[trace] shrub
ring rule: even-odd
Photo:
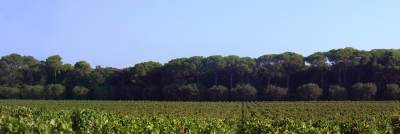
[[[25,99],[34,99],[38,100],[41,99],[45,99],[44,94],[45,96],[44,91],[44,87],[40,85],[37,85],[33,86],[24,86],[21,91],[22,98]]]
[[[387,100],[395,100],[399,99],[400,91],[399,85],[395,84],[387,84],[386,87],[382,93],[382,99]]]
[[[198,100],[199,95],[201,90],[204,90],[204,86],[196,84],[184,85],[177,83],[176,83],[164,87],[163,90],[164,99],[166,100],[177,101],[191,101]]]
[[[123,85],[121,86],[110,86],[110,90],[109,91],[111,99],[116,100],[126,100],[141,99],[139,98],[134,98],[139,96],[141,96],[141,89],[139,87],[132,85]],[[136,95],[138,96],[135,96]]]
[[[0,98],[9,99],[18,99],[20,95],[20,89],[17,88],[5,87],[0,86]]]
[[[205,89],[205,87],[203,85],[199,84],[188,84],[190,85],[181,86],[179,89],[180,93],[182,97],[182,100],[187,101],[193,101],[200,100],[200,93],[204,91]]]
[[[256,100],[257,92],[257,90],[252,86],[248,84],[242,85],[243,84],[238,84],[232,89],[231,94],[232,92],[232,99],[236,101],[249,101]]]
[[[93,92],[94,98],[94,99],[99,100],[105,100],[110,99],[110,92],[107,88],[103,87],[97,87],[99,88],[95,88]]]
[[[368,83],[364,84],[360,83],[357,83],[353,85],[351,89],[352,96],[354,100],[372,100],[374,98],[377,91],[376,85],[372,83]]]
[[[303,86],[298,87],[297,92],[298,95],[301,100],[316,100],[320,97],[322,96],[322,90],[318,85],[313,83],[308,83],[310,84],[301,85]]]
[[[173,101],[174,100],[179,100],[179,94],[178,96],[179,87],[183,85],[184,84],[177,83],[173,83],[164,87],[163,88],[162,90],[164,99],[165,100]]]
[[[161,100],[160,88],[156,86],[153,86],[144,88],[143,87],[142,94],[143,99],[148,100]]]
[[[276,86],[272,85],[268,85],[263,91],[263,100],[274,101],[281,100],[286,96],[287,92],[288,91],[284,88],[283,88]]]
[[[72,90],[73,94],[73,98],[76,99],[88,99],[88,95],[89,89],[88,89],[84,87],[79,86],[75,86]]]
[[[225,86],[219,85],[214,85],[214,86],[208,89],[206,94],[208,99],[212,101],[224,101],[228,99],[228,90]]]
[[[63,97],[63,95],[65,91],[65,87],[60,84],[50,84],[52,85],[47,85],[44,91],[45,94],[45,98],[48,99],[62,99]]]
[[[329,100],[347,100],[348,98],[348,93],[346,88],[338,86],[339,85],[331,85],[329,89],[329,97],[328,95]]]

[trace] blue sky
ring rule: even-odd
[[[379,48],[400,48],[400,0],[375,1],[355,0],[256,0],[250,1],[226,0],[206,0],[202,1],[176,0],[169,1],[163,0],[120,0],[116,1],[106,0],[0,0],[0,56],[16,53],[23,55],[30,55],[40,60],[44,60],[49,56],[57,54],[63,58],[63,62],[73,64],[81,60],[85,60],[93,66],[97,65],[121,68],[132,66],[137,63],[151,61],[165,63],[172,59],[191,56],[230,55],[247,56],[255,58],[265,54],[277,54],[289,51],[307,56],[315,52],[346,47],[352,47],[362,50],[369,50]]]

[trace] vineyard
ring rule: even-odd
[[[388,101],[376,101],[354,102],[350,101],[334,102],[228,102],[162,102],[140,101],[51,101],[39,100],[35,101],[29,100],[1,100],[0,117],[0,133],[325,133],[400,133],[400,117],[397,115],[400,107],[400,102]]]

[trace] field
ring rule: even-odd
[[[140,101],[60,101],[30,100],[0,100],[2,117],[0,125],[4,126],[6,116],[10,122],[14,117],[17,120],[28,115],[32,116],[40,116],[34,113],[49,113],[48,121],[51,121],[52,114],[56,119],[58,114],[67,119],[63,120],[70,123],[65,126],[67,133],[85,133],[83,130],[100,133],[147,133],[151,132],[158,133],[268,133],[266,132],[275,133],[395,133],[393,127],[396,120],[392,119],[394,114],[398,113],[400,106],[400,102],[390,101],[386,102],[382,101],[377,101],[355,102],[350,101],[340,102],[321,101],[311,102],[194,102],[162,102]],[[83,122],[93,120],[103,120],[101,119],[109,120],[101,127],[104,129],[95,129],[101,121],[96,125],[82,125]],[[79,118],[81,127],[67,127],[76,125]],[[2,127],[0,132],[9,132],[8,128]],[[25,116],[13,114],[11,113],[20,113]],[[50,132],[58,132],[58,128]],[[40,132],[31,130],[26,132]],[[125,125],[120,124],[125,120]],[[76,114],[86,112],[88,114]],[[86,128],[81,130],[76,128]]]

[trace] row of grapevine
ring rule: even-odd
[[[67,110],[82,109],[103,110],[111,113],[136,117],[141,116],[151,117],[156,116],[182,117],[195,119],[202,118],[224,118],[235,119],[242,118],[242,110],[244,113],[245,118],[254,118],[280,120],[282,119],[289,118],[297,121],[318,120],[333,121],[342,123],[346,122],[350,122],[354,120],[371,120],[373,119],[381,122],[390,120],[390,116],[400,107],[400,102],[394,101],[369,101],[365,102],[357,101],[328,101],[312,102],[308,101],[296,102],[244,102],[244,108],[241,102],[175,102],[153,101],[80,101],[66,100],[58,101],[54,100],[50,101],[46,100],[0,100],[0,106],[14,107],[21,106],[32,108],[36,108],[45,107],[52,110]]]
[[[196,119],[173,117],[155,116],[151,117],[139,116],[136,117],[113,114],[103,111],[85,109],[67,110],[56,111],[43,108],[7,107],[0,107],[0,133],[43,133],[47,134],[54,133],[102,133],[106,134],[115,133],[194,133],[210,133],[214,134],[221,133],[246,133],[250,134],[257,133],[297,133],[299,134],[312,133],[377,133],[381,134],[388,133],[398,133],[400,124],[400,116],[393,116],[391,122],[383,123],[372,120],[357,120],[353,122],[341,123],[330,122],[318,120],[314,121],[299,122],[289,119],[275,120],[255,118],[237,119],[232,119],[226,118],[222,119],[214,118],[202,118]]]

